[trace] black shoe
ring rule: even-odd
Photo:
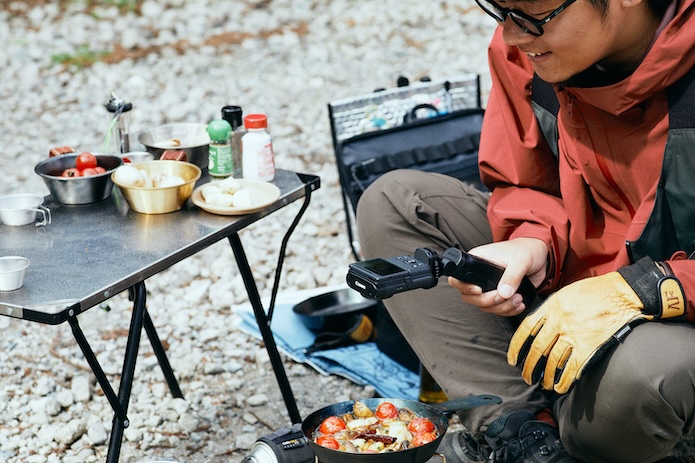
[[[682,437],[680,441],[676,445],[667,458],[658,461],[658,463],[695,463],[695,436],[686,435]]]
[[[482,463],[487,461],[490,451],[487,445],[477,442],[469,432],[464,430],[446,433],[442,439],[437,449],[437,453],[445,455],[447,463]],[[435,461],[436,454],[432,461]]]
[[[527,411],[516,411],[497,419],[490,425],[485,433],[485,438],[493,450],[489,461],[500,463],[580,463],[568,455],[561,444],[557,428],[548,423],[537,420],[533,414]]]

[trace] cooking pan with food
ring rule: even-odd
[[[309,442],[311,448],[321,463],[424,463],[432,457],[448,428],[448,415],[457,411],[461,411],[481,406],[490,405],[501,403],[501,398],[493,395],[478,395],[434,404],[427,404],[413,400],[384,398],[358,399],[373,411],[382,403],[389,402],[399,409],[408,409],[420,417],[429,419],[435,425],[438,437],[434,440],[420,446],[397,451],[378,453],[354,453],[323,447],[314,442],[314,435],[316,430],[326,418],[333,416],[339,416],[352,413],[355,401],[348,401],[335,404],[318,410],[309,415],[302,423],[302,432]]]

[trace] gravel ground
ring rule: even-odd
[[[6,112],[2,120],[0,195],[19,192],[48,193],[32,167],[54,146],[72,145],[79,151],[100,151],[110,119],[104,108],[111,91],[133,103],[132,132],[169,122],[206,122],[218,116],[221,106],[238,103],[246,113],[261,112],[268,114],[278,167],[321,175],[322,186],[292,238],[281,283],[283,292],[341,284],[351,257],[344,230],[344,222],[326,107],[327,102],[394,85],[397,76],[445,78],[472,71],[482,75],[484,97],[487,91],[486,45],[495,24],[474,6],[473,0],[428,2],[409,0],[234,0],[226,2],[171,0],[81,2],[15,1],[0,1],[0,97]],[[256,438],[288,423],[285,408],[262,344],[237,330],[238,310],[248,302],[228,244],[221,242],[148,280],[148,307],[186,396],[186,401],[171,399],[148,343],[142,342],[129,413],[132,425],[126,430],[120,462],[139,462],[165,457],[188,463],[240,461]],[[112,412],[66,325],[46,327],[0,316],[0,461],[9,463],[88,462],[105,461]],[[110,300],[110,311],[91,309],[79,320],[109,378],[117,385],[131,306],[123,293]],[[322,376],[306,366],[285,361],[302,416],[334,402],[373,394],[373,388],[359,386],[340,378]],[[241,233],[263,297],[269,296],[280,237],[300,206],[292,205]]]

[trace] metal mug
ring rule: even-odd
[[[50,209],[43,205],[43,197],[32,194],[14,194],[0,197],[0,222],[10,226],[21,226],[33,223],[37,226],[44,226],[51,223]]]
[[[13,291],[22,287],[24,283],[25,276],[27,268],[29,265],[29,260],[20,256],[4,256],[0,258],[0,291]]]

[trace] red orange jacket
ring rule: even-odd
[[[533,68],[526,55],[504,43],[499,27],[488,47],[492,86],[484,120],[479,154],[482,179],[492,192],[487,210],[495,241],[519,237],[534,237],[545,241],[551,251],[550,273],[544,290],[550,291],[582,278],[603,274],[629,264],[625,243],[638,237],[651,213],[661,169],[668,128],[668,106],[665,90],[695,65],[695,0],[683,0],[679,6],[676,15],[661,33],[635,72],[627,78],[608,86],[586,88],[568,87],[559,92],[560,110],[558,114],[559,154],[558,162],[548,148],[531,108],[530,91]],[[695,299],[695,260],[668,261],[684,288],[691,305]]]

